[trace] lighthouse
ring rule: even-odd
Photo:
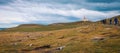
[[[89,20],[84,16],[82,21],[86,22],[87,21]]]

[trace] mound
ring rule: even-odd
[[[31,27],[43,27],[45,25],[33,24],[23,24],[18,26],[19,27],[28,27],[26,28]]]

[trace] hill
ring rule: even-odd
[[[119,21],[119,24],[117,25],[120,25],[120,15],[116,16],[106,19],[102,19],[107,21],[107,25],[108,23],[109,25],[110,19],[112,19],[112,24],[114,24],[114,20],[116,17]],[[98,21],[96,22],[101,22],[102,20]]]
[[[1,32],[3,31],[8,32],[14,32],[12,31],[16,32],[19,31],[23,32],[28,31],[36,31],[40,28],[41,29],[43,27],[47,27],[45,25],[35,24],[22,24],[16,27],[10,28],[8,28],[7,29],[0,31]]]
[[[0,32],[0,53],[120,53],[120,42],[119,44],[120,40],[120,27],[118,26],[111,25],[95,24],[88,24],[86,25],[82,24],[82,25],[72,28],[58,29],[60,30],[45,31],[29,32]]]
[[[32,24],[23,24],[13,28],[10,28],[3,31],[10,32],[29,32],[42,31],[49,31],[53,30],[66,29],[78,27],[84,25],[93,24],[93,22],[87,21],[88,22],[79,21],[77,22],[63,23],[56,23],[48,25],[44,25]]]
[[[29,28],[36,27],[44,27],[44,25],[34,24],[22,24],[16,27],[18,27],[28,28],[31,27]]]
[[[120,27],[117,25],[102,24],[98,22],[93,22],[87,21],[85,22],[81,21],[77,21],[79,22],[63,23],[56,23],[48,25],[29,24],[24,24],[14,28],[10,28],[6,30],[1,31],[0,34],[0,53],[120,53]],[[112,20],[114,18],[113,16]]]
[[[112,17],[112,19],[117,18],[120,20],[120,15]]]
[[[119,26],[120,24],[120,15],[116,16],[115,16],[111,18],[113,23],[112,24],[115,22],[113,21],[115,17],[116,18],[119,20]],[[108,20],[109,20],[109,19],[108,18]]]
[[[87,22],[81,21],[74,22],[64,23],[55,23],[47,25],[31,24],[23,24],[13,28],[10,28],[3,30],[2,31],[9,32],[30,32],[43,31],[48,31],[55,30],[66,29],[78,27],[85,25],[92,24],[101,24],[101,20],[96,22],[86,21]],[[107,24],[109,24],[109,20],[112,19],[112,24],[114,24],[114,22],[113,21],[115,17],[119,19],[120,22],[120,15],[116,16],[115,16],[108,19],[105,20],[107,20]],[[120,23],[119,24],[120,26]],[[0,31],[0,32],[1,32],[1,31]]]

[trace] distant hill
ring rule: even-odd
[[[76,21],[78,22],[74,22],[64,23],[55,23],[48,25],[51,26],[61,26],[65,25],[63,26],[68,25],[82,25],[83,22],[85,24],[83,25],[93,23],[95,22],[88,21],[84,22],[85,21]]]
[[[101,21],[94,22],[88,21],[83,22],[85,21],[78,21],[76,22],[62,23],[55,23],[47,25],[31,24],[23,24],[13,28],[10,28],[3,31],[11,31],[9,32],[14,31],[20,31],[24,32],[23,31],[29,32],[32,31],[30,32],[37,31],[47,31],[56,30],[63,29],[74,28],[86,25],[94,24],[98,24],[99,23],[100,25]],[[116,17],[120,20],[120,15],[118,16],[112,17],[111,19],[114,19]],[[107,19],[106,18],[108,25],[109,23],[109,19],[111,18]]]
[[[33,24],[22,24],[16,27],[25,27],[29,28],[34,27],[43,27],[45,25]]]
[[[8,32],[16,31],[14,32],[18,31],[22,31],[20,32],[27,31],[39,31],[38,27],[39,28],[47,27],[45,25],[35,24],[22,24],[20,25],[19,25],[16,27],[6,29],[3,31],[10,31]]]
[[[95,22],[86,21],[86,22],[81,21],[77,21],[77,22],[63,23],[56,23],[48,25],[44,25],[34,24],[23,24],[13,28],[10,28],[3,31],[10,31],[8,32],[16,31],[14,32],[18,31],[22,31],[20,32],[26,31],[24,32],[28,32],[32,31],[30,32],[37,31],[48,31],[55,30],[64,29],[73,28],[81,26],[91,24]]]

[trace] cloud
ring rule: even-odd
[[[38,24],[48,24],[62,22],[70,22],[82,20],[85,15],[89,20],[94,21],[100,20],[106,18],[106,17],[110,17],[118,15],[120,15],[119,9],[119,7],[117,11],[116,9],[109,11],[111,10],[105,11],[99,11],[96,7],[100,7],[100,8],[104,5],[109,7],[110,9],[110,4],[112,7],[112,5],[117,8],[118,7],[113,5],[118,3],[105,4],[99,3],[95,5],[94,3],[90,3],[85,1],[86,0],[81,0],[81,2],[76,0],[69,0],[71,1],[65,0],[59,0],[61,1],[55,0],[51,1],[45,0],[12,0],[15,1],[8,4],[10,5],[0,5],[0,21],[1,27],[10,27],[14,26],[13,27],[18,25],[21,24],[33,23]],[[77,5],[80,4],[82,5]],[[93,7],[94,5],[95,7]]]
[[[0,4],[3,5],[13,2],[13,0],[0,0]]]
[[[120,0],[86,0],[86,1],[94,3],[111,3],[116,2],[120,2]]]

